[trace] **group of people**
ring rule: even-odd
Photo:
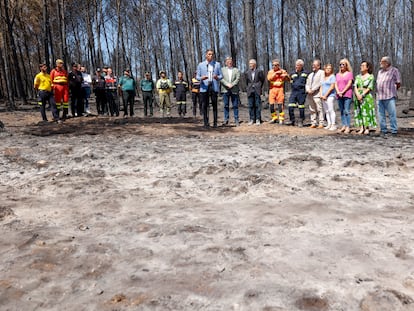
[[[35,76],[34,87],[38,94],[38,102],[43,121],[48,121],[46,114],[46,107],[48,103],[51,108],[53,120],[61,122],[70,117],[76,117],[90,114],[89,99],[92,91],[95,95],[97,115],[120,116],[119,98],[122,98],[124,117],[134,116],[134,103],[136,94],[137,84],[129,69],[125,69],[123,75],[119,78],[113,74],[112,67],[97,68],[93,76],[86,72],[86,68],[76,63],[72,63],[72,70],[68,73],[64,67],[64,60],[58,59],[54,68],[48,73],[47,65],[43,63],[39,65],[40,72]],[[160,78],[156,83],[152,80],[150,72],[145,72],[144,78],[139,82],[144,105],[144,116],[154,116],[154,93],[156,89],[159,93],[161,113],[170,117],[170,92],[174,91],[177,101],[180,116],[186,116],[186,93],[189,89],[189,85],[183,78],[183,73],[179,72],[178,77],[174,84],[167,78],[165,71],[160,71]],[[69,100],[70,98],[71,115],[69,115]]]
[[[43,63],[39,65],[40,72],[35,76],[34,83],[34,87],[38,94],[38,101],[43,122],[48,120],[46,114],[46,107],[48,103],[52,112],[53,120],[59,122],[66,120],[69,117],[76,117],[91,114],[89,100],[92,92],[95,94],[97,114],[104,115],[119,116],[120,113],[118,95],[122,97],[124,109],[124,117],[128,117],[128,105],[130,117],[134,115],[134,100],[136,93],[136,84],[135,80],[131,75],[130,70],[126,69],[123,76],[118,79],[113,73],[111,67],[97,68],[93,76],[86,72],[86,67],[76,63],[72,63],[72,69],[69,73],[65,70],[63,60],[57,59],[55,68],[48,73],[47,65]],[[69,98],[70,102],[71,114],[69,114]]]
[[[331,130],[337,130],[335,108],[335,101],[337,101],[341,116],[341,126],[339,131],[346,134],[350,133],[351,121],[351,107],[354,102],[354,121],[355,125],[358,129],[358,134],[363,134],[368,135],[371,129],[375,129],[377,127],[375,102],[373,94],[375,89],[376,95],[380,125],[380,130],[383,135],[387,134],[386,114],[389,114],[391,134],[397,135],[398,130],[396,112],[396,105],[397,91],[401,85],[401,77],[398,69],[392,66],[390,58],[386,56],[380,60],[380,69],[378,73],[376,82],[373,73],[373,64],[367,61],[360,62],[360,72],[355,78],[350,63],[346,58],[340,60],[338,73],[335,76],[332,64],[326,64],[321,71],[321,62],[318,60],[313,61],[312,68],[312,72],[307,76],[305,86],[306,98],[304,103],[308,102],[311,115],[312,128],[323,128]],[[299,59],[296,64],[301,63]]]
[[[378,102],[378,108],[381,133],[387,134],[386,115],[387,110],[390,120],[391,134],[397,134],[397,119],[395,107],[395,99],[397,96],[397,91],[401,84],[401,78],[398,69],[391,66],[391,61],[389,57],[382,57],[380,64],[381,68],[378,73],[376,84],[373,73],[373,66],[370,62],[362,61],[360,65],[360,73],[354,78],[351,65],[346,58],[340,60],[338,73],[335,76],[332,64],[326,64],[321,71],[321,63],[318,59],[312,62],[312,72],[308,75],[305,86],[306,98],[304,102],[308,101],[311,115],[311,128],[323,128],[334,131],[337,130],[335,108],[335,101],[337,101],[341,115],[341,127],[338,131],[348,134],[351,130],[351,107],[354,102],[354,121],[355,125],[358,129],[358,134],[363,134],[368,135],[371,129],[377,128],[375,102],[373,94],[376,85],[376,94]]]
[[[375,102],[373,92],[376,91],[380,128],[382,134],[387,134],[386,113],[389,117],[391,133],[396,134],[398,130],[395,107],[398,89],[401,84],[401,77],[398,69],[392,66],[390,58],[386,56],[380,60],[380,69],[375,82],[373,74],[373,64],[363,60],[360,65],[360,72],[355,78],[350,63],[346,58],[340,60],[338,71],[335,75],[333,64],[326,64],[321,70],[321,60],[313,60],[311,73],[304,70],[304,60],[298,59],[295,64],[295,70],[289,74],[286,70],[282,69],[278,59],[272,60],[272,67],[266,74],[258,68],[255,58],[248,61],[249,68],[244,74],[248,101],[249,117],[248,125],[261,125],[262,91],[267,79],[269,88],[270,123],[303,126],[305,118],[305,107],[309,106],[311,128],[315,128],[341,132],[347,134],[351,132],[351,107],[354,102],[354,121],[359,134],[369,134],[370,130],[377,127]],[[239,114],[240,92],[239,83],[243,74],[235,66],[231,57],[226,57],[224,68],[215,59],[213,50],[207,49],[204,62],[199,63],[190,83],[184,80],[183,72],[179,71],[174,82],[168,79],[165,71],[161,69],[159,79],[154,83],[150,72],[146,72],[144,77],[140,82],[145,116],[154,116],[154,92],[158,91],[160,112],[163,117],[171,115],[171,92],[175,97],[179,116],[185,117],[187,111],[186,102],[187,92],[191,91],[193,107],[192,111],[194,118],[198,109],[203,117],[203,127],[210,128],[209,109],[211,103],[213,110],[213,127],[218,127],[218,95],[222,94],[224,106],[224,126],[230,123],[230,102],[232,106],[235,126],[240,126]],[[73,62],[71,72],[67,73],[63,66],[63,60],[57,59],[55,67],[49,75],[45,64],[40,64],[40,73],[35,76],[34,87],[38,91],[40,109],[43,121],[47,121],[45,109],[46,103],[51,103],[53,120],[64,120],[68,115],[69,89],[70,91],[72,117],[90,113],[89,98],[92,90],[95,94],[98,114],[103,115],[119,116],[118,94],[123,98],[124,117],[130,116],[134,116],[134,101],[137,85],[129,69],[125,70],[123,76],[118,79],[109,67],[98,68],[93,76],[88,74],[85,67]],[[291,92],[288,102],[289,121],[285,119],[285,82],[291,82]],[[337,128],[335,108],[337,102],[341,116],[341,126]],[[295,115],[295,108],[299,109],[299,119]],[[63,116],[58,115],[62,107]]]
[[[399,70],[392,66],[390,57],[386,56],[381,58],[377,79],[373,78],[373,64],[365,60],[360,63],[360,72],[355,78],[350,63],[346,58],[340,60],[338,72],[334,75],[334,68],[332,64],[326,64],[321,70],[321,61],[317,59],[312,62],[312,72],[305,72],[304,67],[304,60],[298,59],[295,64],[295,70],[290,74],[280,66],[280,62],[277,58],[272,61],[272,68],[268,72],[266,77],[262,70],[257,69],[257,64],[255,59],[249,60],[249,68],[244,74],[248,101],[249,115],[248,125],[258,125],[262,124],[261,111],[261,98],[263,86],[266,78],[269,85],[269,93],[270,123],[275,123],[291,125],[302,127],[305,119],[305,106],[309,107],[311,123],[310,128],[324,129],[348,134],[351,130],[351,107],[354,102],[354,122],[359,134],[368,135],[372,129],[377,128],[374,90],[376,94],[381,135],[388,134],[386,115],[389,119],[391,134],[396,135],[398,131],[396,112],[396,105],[397,91],[401,85],[401,76]],[[219,63],[214,60],[214,53],[211,49],[206,51],[206,60],[198,65],[195,79],[201,83],[200,91],[200,98],[203,109],[204,127],[210,127],[208,112],[210,102],[213,108],[213,127],[217,127],[217,102],[218,92],[222,93],[224,106],[224,125],[229,123],[229,101],[233,106],[235,125],[240,124],[238,111],[240,71],[234,67],[231,57],[226,58],[225,62],[226,66],[222,69]],[[285,90],[284,86],[285,82],[290,82],[292,90],[288,102],[289,121],[285,122]],[[341,127],[337,128],[336,121],[335,105],[337,101],[341,117]],[[299,109],[299,119],[296,121],[295,108]]]

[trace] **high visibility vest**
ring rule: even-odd
[[[277,87],[282,87],[284,84],[285,78],[282,77],[282,74],[287,74],[287,72],[285,70],[281,69],[281,73],[276,75],[277,76],[273,77],[274,73],[275,73],[273,69],[270,71],[269,72],[268,76],[269,84],[270,88]]]
[[[199,82],[196,78],[192,78],[191,85],[191,92],[195,93],[199,93],[200,91],[200,80]]]
[[[51,74],[52,83],[55,84],[67,84],[68,82],[68,75],[66,71],[67,70],[61,69],[63,70],[52,69],[50,76]]]

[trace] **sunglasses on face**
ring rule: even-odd
[[[346,66],[346,64],[342,63],[340,64],[341,68],[342,66]]]

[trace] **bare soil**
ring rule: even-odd
[[[1,112],[0,117],[6,128],[0,135],[0,263],[0,310],[251,310],[274,311],[317,310],[414,311],[414,119],[399,115],[400,135],[384,139],[374,132],[369,136],[345,135],[322,130],[274,125],[247,126],[247,107],[241,107],[242,126],[203,130],[201,118],[142,118],[142,108],[137,107],[138,117],[128,119],[90,116],[70,119],[62,124],[39,124],[40,112],[33,111]],[[399,104],[400,111],[409,105],[402,100]]]

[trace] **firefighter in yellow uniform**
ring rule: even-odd
[[[171,102],[170,95],[170,94],[173,88],[172,82],[166,77],[166,73],[163,69],[160,72],[160,78],[157,82],[156,84],[156,88],[159,94],[160,108],[160,112],[162,116],[163,117],[168,116],[166,117],[170,117]]]
[[[193,117],[196,117],[197,107],[197,102],[199,106],[199,112],[201,116],[202,114],[202,104],[200,100],[200,81],[196,79],[196,75],[197,73],[195,72],[191,81],[190,88],[191,86],[192,101],[193,105],[192,110],[193,108]]]
[[[47,121],[46,110],[46,104],[49,103],[52,113],[53,118],[56,122],[58,119],[54,97],[53,97],[51,76],[47,73],[47,65],[43,63],[39,65],[40,72],[35,76],[34,83],[34,88],[38,93],[39,100],[38,101],[42,118],[43,121]]]

